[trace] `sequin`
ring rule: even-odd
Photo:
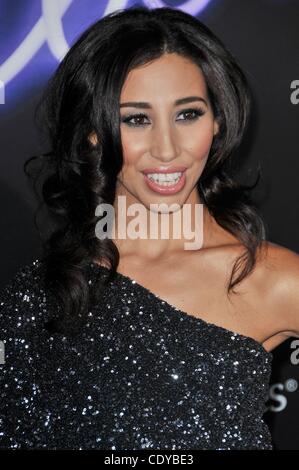
[[[223,450],[246,449],[273,449],[271,434],[263,418],[266,408],[273,355],[254,339],[212,324],[177,309],[135,281],[119,273],[104,289],[101,302],[90,311],[85,325],[76,337],[48,333],[43,326],[45,321],[57,313],[54,302],[43,285],[43,262],[36,260],[20,269],[1,294],[0,339],[5,343],[5,363],[0,365],[0,448],[137,450],[142,449],[206,449]],[[89,287],[93,288],[97,275],[107,273],[107,269],[90,262],[87,269]]]

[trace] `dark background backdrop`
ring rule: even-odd
[[[249,129],[238,155],[241,166],[241,176],[246,177],[246,169],[261,165],[263,178],[256,192],[268,230],[267,239],[299,252],[298,196],[299,188],[297,183],[299,167],[298,142],[299,91],[299,44],[299,2],[295,0],[199,0],[195,1],[140,2],[118,1],[117,9],[134,5],[169,6],[183,9],[196,16],[214,31],[238,60],[249,80],[254,99],[253,110]],[[44,85],[59,63],[59,56],[63,56],[65,45],[70,46],[79,34],[94,21],[111,11],[110,1],[86,0],[62,0],[58,2],[48,1],[48,7],[43,6],[40,0],[0,0],[0,80],[5,83],[0,108],[1,192],[0,196],[1,214],[1,263],[0,280],[1,286],[5,285],[21,265],[29,263],[40,255],[40,244],[33,222],[33,214],[36,204],[31,190],[21,169],[26,158],[44,151],[45,145],[34,123],[34,110]],[[299,449],[299,339],[292,338],[275,349],[268,410],[265,417],[270,427],[276,449]],[[60,7],[55,11],[56,3]]]

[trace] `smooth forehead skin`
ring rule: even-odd
[[[153,108],[161,106],[172,108],[175,100],[183,97],[196,95],[204,98],[210,107],[205,79],[201,69],[195,64],[189,60],[177,54],[173,53],[164,55],[150,63],[131,70],[128,75],[123,86],[121,94],[121,103],[129,101],[143,101],[150,102]]]

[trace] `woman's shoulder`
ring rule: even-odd
[[[246,300],[251,307],[258,312],[257,324],[263,323],[268,337],[274,336],[279,334],[285,337],[295,337],[299,336],[299,255],[294,251],[282,245],[273,242],[269,240],[263,240],[259,248],[256,253],[256,261],[252,271],[241,283],[237,289],[242,293],[242,298]],[[222,252],[228,255],[223,256],[223,260],[229,261],[229,268],[244,252],[244,246],[240,243],[233,243],[225,246]]]
[[[14,275],[11,277],[0,291],[1,308],[5,302],[6,304],[13,302],[29,302],[29,295],[34,296],[42,293],[44,280],[44,273],[45,269],[43,261],[38,258],[29,263],[21,265],[16,271]]]
[[[9,280],[0,292],[0,326],[1,338],[5,333],[7,334],[13,330],[16,333],[18,329],[23,330],[33,325],[38,323],[39,317],[46,314],[46,310],[47,292],[45,288],[44,277],[45,269],[44,264],[40,258],[35,260],[18,268],[16,272]]]
[[[288,336],[299,336],[299,254],[292,250],[284,246],[265,240],[262,244],[261,254],[258,258],[258,274],[257,279],[259,283],[259,288],[264,297],[269,309],[273,315],[272,315],[281,326],[281,330],[285,332]]]
[[[286,276],[288,274],[292,277],[299,268],[299,254],[292,250],[282,245],[273,242],[269,240],[262,240],[256,254],[256,269],[264,270],[267,274],[275,276],[277,274],[279,277],[283,272]],[[221,248],[229,253],[234,260],[239,256],[244,253],[244,246],[241,242],[237,241],[236,242],[224,244]]]
[[[274,284],[276,288],[285,289],[286,287],[290,287],[290,283],[299,283],[299,254],[296,252],[282,245],[272,242],[268,240],[264,240],[261,245],[261,248],[258,253],[257,258],[257,264],[264,272],[264,274],[268,276],[270,281]]]

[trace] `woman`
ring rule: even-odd
[[[1,367],[1,448],[143,449],[273,449],[270,432],[263,420],[271,370],[272,350],[289,337],[299,335],[299,261],[296,253],[265,240],[264,225],[249,196],[250,187],[242,186],[233,175],[232,159],[245,131],[249,116],[250,96],[246,79],[237,62],[210,30],[195,18],[178,10],[167,8],[150,10],[143,7],[114,12],[92,25],[75,43],[59,66],[48,87],[44,100],[51,150],[34,161],[41,161],[47,173],[42,185],[43,201],[52,217],[53,230],[44,243],[44,256],[21,269],[2,293],[1,332],[5,347],[5,363]],[[166,215],[171,229],[177,229],[177,214],[183,215],[183,223],[196,232],[201,231],[202,243],[194,249],[185,249],[190,237],[152,237],[149,229],[162,229],[162,217]],[[143,237],[135,238],[130,219],[119,204],[119,200],[126,202],[126,208],[142,208]],[[111,235],[109,222],[99,230],[103,206],[115,209],[114,228],[121,226],[129,229],[129,236]],[[182,210],[189,207],[189,219]]]

